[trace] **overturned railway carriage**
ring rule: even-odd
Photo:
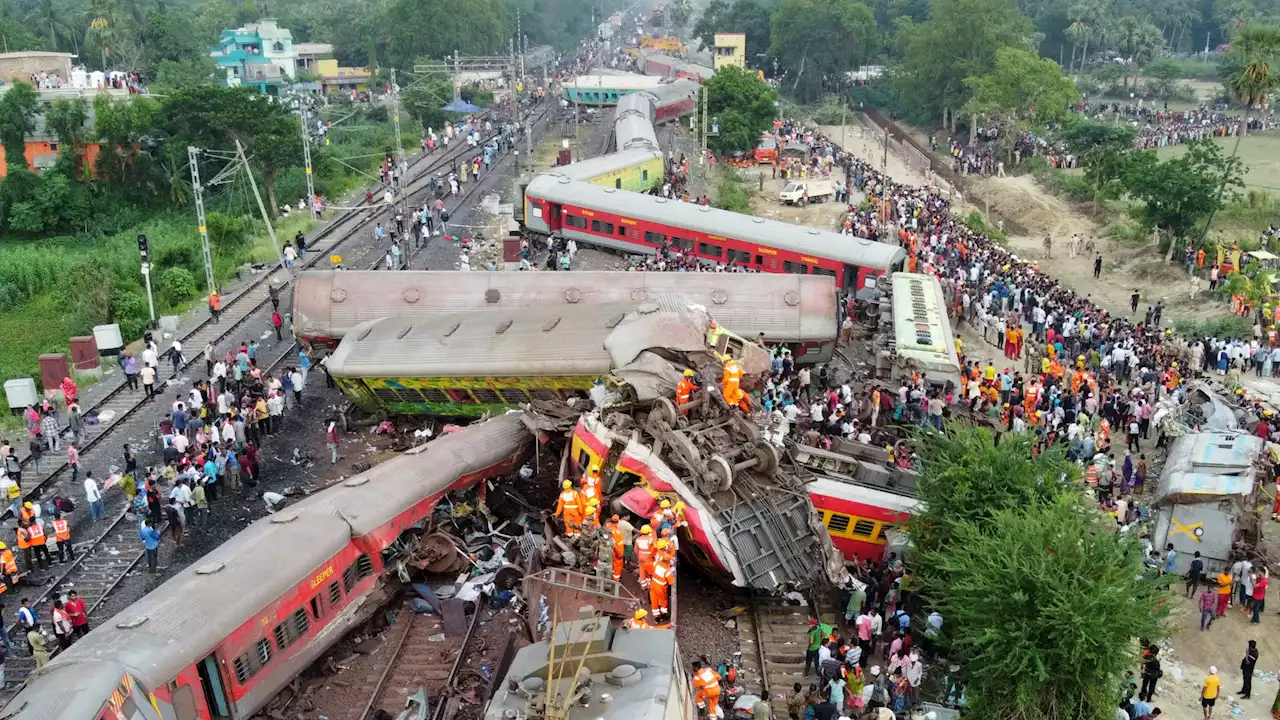
[[[631,93],[643,90],[653,90],[662,84],[663,78],[636,74],[594,74],[590,75],[580,75],[562,85],[565,99],[571,103],[590,106],[612,106],[617,104],[619,99]]]
[[[661,186],[665,178],[665,160],[657,139],[655,126],[677,119],[695,110],[698,85],[692,81],[682,80],[675,83],[661,85],[651,90],[642,90],[618,98],[610,147],[615,152],[562,166],[560,171],[573,178],[601,186],[643,192]]]
[[[352,402],[367,412],[382,410],[398,415],[426,414],[472,418],[506,410],[536,400],[585,400],[596,379],[606,379],[625,396],[670,395],[681,371],[649,350],[673,353],[729,354],[739,358],[745,370],[767,371],[769,359],[765,350],[720,326],[682,297],[659,296],[642,302],[482,311],[415,318],[385,318],[356,326],[326,363],[331,376]]]
[[[544,173],[534,178],[524,189],[524,225],[527,231],[542,236],[559,236],[628,253],[655,254],[663,246],[707,262],[738,266],[763,272],[826,275],[835,278],[839,288],[857,290],[874,286],[875,278],[898,268],[906,257],[902,248],[868,239],[763,219],[685,202],[595,186],[558,173]]]
[[[687,79],[699,82],[706,82],[716,73],[713,68],[684,60],[680,58],[651,51],[642,51],[637,61],[638,67],[647,76],[654,76],[669,79]]]
[[[502,417],[447,435],[312,496],[252,525],[56,657],[49,665],[34,672],[2,712],[6,720],[233,719],[249,718],[345,634],[369,618],[386,598],[383,573],[400,558],[390,549],[410,546],[443,494],[513,470],[524,458],[532,438],[516,417]]]
[[[720,324],[751,340],[763,335],[768,343],[788,346],[799,363],[827,362],[832,356],[838,332],[838,292],[832,277],[752,273],[672,273],[588,271],[562,272],[452,272],[408,271],[397,273],[325,270],[301,272],[295,279],[293,301],[293,330],[297,339],[313,354],[332,350],[360,323],[391,317],[405,321],[448,313],[496,310],[523,311],[544,308],[590,307],[640,301],[676,293],[693,303],[707,308]]]

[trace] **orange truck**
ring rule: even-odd
[[[761,137],[756,147],[753,152],[754,161],[758,164],[776,164],[778,153],[778,141],[773,135],[765,134]]]

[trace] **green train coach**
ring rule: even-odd
[[[644,349],[730,354],[753,366],[767,367],[768,352],[719,326],[704,312],[681,298],[666,296],[633,303],[511,309],[372,320],[355,326],[329,358],[327,367],[335,382],[355,405],[369,413],[381,411],[394,415],[432,415],[467,418],[500,413],[534,400],[585,399],[597,379],[603,379],[610,390],[621,390],[626,383],[612,374],[616,367],[630,362]]]

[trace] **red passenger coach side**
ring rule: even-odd
[[[379,585],[385,566],[384,552],[398,539],[422,530],[442,493],[515,470],[525,455],[532,438],[517,418],[501,417],[450,434],[318,493],[257,522],[94,631],[32,675],[4,709],[6,720],[93,720],[118,717],[125,703],[133,709],[124,718],[242,719],[252,716],[332,645],[379,610]]]
[[[838,287],[860,291],[874,285],[874,278],[898,268],[906,256],[901,247],[863,238],[753,217],[690,203],[593,185],[553,173],[545,173],[534,178],[525,189],[526,230],[545,235],[556,235],[629,253],[654,254],[664,246],[707,262],[739,266],[762,272],[827,275],[836,278]]]

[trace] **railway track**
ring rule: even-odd
[[[76,546],[76,557],[65,565],[55,564],[51,567],[58,575],[44,586],[44,591],[32,599],[32,606],[43,623],[51,616],[53,600],[65,592],[75,590],[85,602],[91,628],[104,619],[94,615],[118,586],[145,558],[131,504],[126,506],[112,518],[104,532],[85,547],[85,542]],[[3,689],[16,688],[34,668],[34,660],[31,656],[11,654],[6,664],[5,684]],[[281,365],[292,355],[292,347],[278,356],[265,370],[270,373]],[[9,629],[17,628],[16,622]]]
[[[763,597],[750,599],[747,603],[748,611],[738,616],[739,643],[742,650],[739,678],[747,693],[758,694],[762,690],[768,690],[772,694],[771,703],[774,717],[787,717],[786,698],[794,683],[809,684],[816,681],[816,670],[809,678],[803,677],[809,619],[814,616],[810,606],[785,605],[777,598]],[[818,618],[836,628],[838,608],[820,602]]]
[[[179,375],[200,362],[205,343],[217,344],[226,339],[270,302],[268,279],[283,268],[277,264],[235,295],[225,299],[219,322],[209,318],[177,338],[190,359],[180,367]],[[93,411],[109,419],[86,429],[87,440],[81,446],[82,465],[87,466],[94,460],[89,453],[113,430],[148,404],[137,392],[127,392],[127,386],[120,377],[120,382],[102,399],[81,410],[86,414]],[[299,270],[315,267],[359,233],[366,224],[388,209],[380,204],[369,205],[362,199],[358,209],[349,211],[332,222],[310,240],[307,261],[296,264]],[[430,185],[435,173],[451,166],[453,162],[475,152],[463,144],[441,153],[418,157],[409,167],[416,177],[405,186],[409,198],[426,190]],[[43,473],[28,472],[33,458],[22,457],[24,499],[37,500],[48,493],[69,465],[60,460],[46,464]],[[171,364],[162,358],[158,369],[162,375],[171,369]],[[486,143],[499,135],[493,134],[484,139]]]
[[[420,689],[424,691],[432,712],[428,717],[434,720],[457,717],[460,702],[446,689],[456,690],[467,654],[484,608],[478,607],[468,624],[464,637],[443,637],[438,617],[414,614],[405,603],[399,612],[400,622],[383,634],[383,646],[374,651],[385,655],[381,663],[365,671],[365,675],[343,678],[354,687],[370,687],[368,698],[363,705],[353,705],[344,712],[334,709],[326,711],[326,716],[334,720],[370,720],[379,709],[394,717],[406,708],[406,704]],[[436,702],[443,694],[448,696],[444,702]]]

